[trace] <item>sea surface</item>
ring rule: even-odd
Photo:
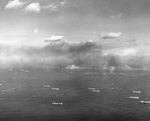
[[[82,69],[70,70],[60,69],[38,68],[4,68],[0,70],[0,121],[150,121],[150,71],[146,70],[114,70],[113,72],[108,70],[92,69]]]

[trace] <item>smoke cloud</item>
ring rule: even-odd
[[[41,47],[29,46],[23,46],[17,47],[2,45],[0,47],[0,62],[2,66],[3,67],[20,65],[23,66],[46,67],[45,66],[53,68],[65,68],[66,66],[73,65],[86,68],[101,68],[105,69],[107,68],[114,67],[120,69],[149,69],[150,67],[150,56],[149,52],[150,48],[148,45],[140,45],[140,44],[133,46],[129,46],[125,47],[121,46],[116,47],[107,47],[101,43],[96,41],[76,42],[72,42],[61,40],[62,41],[51,42],[47,42],[46,46]]]

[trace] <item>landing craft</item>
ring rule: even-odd
[[[121,36],[123,34],[120,32],[116,32],[118,33],[110,32],[111,33],[104,32],[106,33],[101,33],[100,37],[103,39],[115,39]]]

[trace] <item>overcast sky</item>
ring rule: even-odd
[[[142,41],[150,39],[150,0],[11,0],[13,1],[5,0],[0,0],[0,41],[19,41],[23,42],[30,41],[35,41],[37,44],[39,41],[43,41],[43,39],[52,35],[61,35],[73,42],[75,40],[82,41],[88,39],[93,39],[97,37],[97,33],[106,32],[122,32],[125,37],[132,38],[142,39]]]

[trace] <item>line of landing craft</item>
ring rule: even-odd
[[[102,70],[109,71],[107,72],[111,74],[115,74],[114,71],[116,70],[120,70],[117,68],[112,66],[108,68],[89,68],[81,67],[74,65],[71,65],[67,66],[63,69],[66,70],[68,72],[72,73],[73,71],[82,70]],[[123,73],[119,73],[123,75],[125,74]],[[123,69],[122,68],[122,70],[123,70]],[[106,75],[107,75],[107,74],[106,73]]]
[[[74,65],[68,65],[70,66],[66,66],[65,69],[66,70],[80,70],[91,69],[95,70],[93,69],[98,70],[108,70],[113,71],[117,69],[118,68],[113,67],[113,66],[109,68],[101,68],[103,69],[97,68],[91,68],[81,67]]]

